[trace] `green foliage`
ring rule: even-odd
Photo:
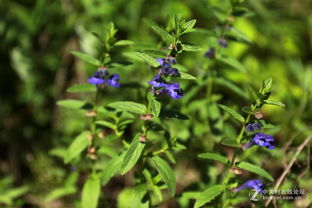
[[[249,179],[261,179],[267,189],[273,188],[282,171],[293,157],[294,153],[303,140],[311,134],[311,111],[312,78],[310,54],[311,3],[305,0],[287,4],[283,1],[258,1],[230,0],[189,1],[183,0],[165,1],[15,1],[3,0],[0,7],[1,65],[0,87],[1,91],[0,114],[1,119],[0,207],[121,207],[215,207],[265,206],[265,199],[255,202],[249,201],[247,192],[232,192]],[[308,169],[310,149],[304,146],[279,187],[283,190],[297,187],[304,190],[307,196],[301,200],[274,200],[277,207],[311,206],[311,175]],[[161,72],[157,58],[169,59],[174,57],[177,63],[170,66],[179,70],[180,77],[162,75],[164,83],[178,83],[183,91],[183,98],[171,99],[169,92],[158,88],[151,89],[149,82],[156,74]],[[260,146],[245,149],[259,132],[272,135],[275,141],[274,151]],[[88,79],[97,71],[105,68],[109,74],[102,85],[97,86],[88,83]],[[120,89],[109,86],[108,78],[114,74],[120,74]],[[247,124],[261,124],[261,130],[247,131]]]

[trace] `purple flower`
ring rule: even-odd
[[[246,131],[248,132],[252,132],[256,131],[261,130],[261,124],[257,123],[253,123],[255,124],[248,124],[246,127]]]
[[[114,74],[110,76],[107,81],[109,85],[113,87],[118,88],[120,87],[119,79],[119,75],[118,74]]]
[[[255,131],[255,130],[252,124],[248,124],[246,127],[246,131],[248,132],[252,132]]]
[[[172,57],[171,58],[167,58],[164,60],[168,63],[175,65],[176,63],[176,59]]]
[[[173,68],[172,68],[171,64],[176,64],[176,62],[175,58],[171,57],[169,57],[165,59],[158,58],[157,60],[160,65],[160,74],[164,74],[166,76],[180,76],[180,74],[178,70],[179,69]]]
[[[261,126],[262,127],[260,123],[254,123],[253,126],[254,129],[257,130],[261,130]]]
[[[215,58],[215,48],[210,48],[209,51],[206,52],[204,56],[208,58],[213,59]]]
[[[274,138],[270,135],[267,135],[261,132],[256,134],[255,134],[251,141],[248,143],[242,146],[242,147],[244,150],[254,145],[257,145],[265,147],[271,150],[272,148],[273,150],[275,146],[274,142],[275,142]]]
[[[161,66],[163,65],[165,60],[161,58],[158,58],[156,59]]]
[[[253,189],[257,192],[263,194],[264,191],[263,190],[264,186],[261,180],[255,179],[251,180],[249,180],[243,184],[243,185],[239,187],[234,189],[235,192],[237,192],[243,189],[250,188],[248,189]]]
[[[101,72],[100,71],[96,71],[92,77],[88,79],[88,81],[90,84],[99,85],[103,84],[105,81],[103,77]]]
[[[172,67],[169,71],[169,75],[171,76],[178,77],[180,76],[180,74],[178,70],[179,69],[173,68]]]
[[[162,79],[160,74],[157,74],[149,83],[150,85],[157,88],[164,87],[167,85]]]
[[[228,45],[227,40],[223,38],[219,38],[218,41],[219,45],[224,48],[228,47]]]
[[[172,84],[167,84],[165,87],[165,92],[173,98],[175,99],[179,99],[179,98],[183,97],[183,90],[180,88],[179,83],[170,83]]]
[[[104,84],[107,85],[107,84],[113,87],[119,88],[120,86],[119,80],[119,76],[118,74],[114,74],[110,76],[109,75],[106,68],[102,69],[100,69],[94,73],[94,75],[90,78],[88,80],[89,83],[92,84],[96,85],[100,85]]]

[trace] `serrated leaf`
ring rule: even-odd
[[[75,100],[70,99],[66,100],[62,100],[57,102],[57,105],[62,107],[74,109],[79,109],[83,108],[86,104],[86,102],[78,100]]]
[[[271,181],[274,181],[273,177],[265,170],[258,166],[247,162],[240,162],[237,166],[237,167],[254,173],[258,175],[266,178]]]
[[[96,176],[92,176],[88,178],[83,187],[82,194],[82,208],[97,208],[98,201],[100,194],[100,190],[101,186],[99,177]]]
[[[96,124],[107,127],[111,129],[116,129],[116,128],[115,124],[113,124],[107,121],[102,120],[100,121],[96,121],[95,124]]]
[[[123,154],[122,156],[118,156],[113,158],[106,164],[103,172],[102,173],[102,177],[101,175],[102,180],[102,184],[105,185],[109,182],[111,178],[118,174],[122,164],[123,160]]]
[[[279,106],[283,107],[286,105],[284,103],[276,101],[270,100],[265,100],[264,103],[266,104]]]
[[[187,44],[182,44],[182,47],[184,51],[200,51],[203,49],[199,46]]]
[[[180,72],[180,77],[181,79],[192,80],[196,80],[196,76],[195,78],[194,76],[184,72],[181,72],[180,70],[179,74]]]
[[[220,107],[234,118],[243,123],[244,123],[245,120],[243,116],[242,116],[233,109],[227,106],[219,104],[219,108]]]
[[[245,67],[237,60],[231,57],[223,55],[217,55],[217,60],[230,66],[237,70],[242,72],[246,72],[247,71]]]
[[[71,55],[72,54],[82,60],[88,63],[93,65],[98,66],[100,65],[100,61],[94,58],[93,57],[83,53],[76,51],[71,51]]]
[[[169,43],[173,43],[174,39],[175,38],[166,31],[160,27],[159,27],[155,25],[151,27],[153,28],[152,29],[165,41]]]
[[[84,83],[82,84],[78,84],[74,85],[67,89],[67,92],[95,92],[96,90],[96,86],[88,83]]]
[[[161,109],[161,103],[154,97],[152,93],[148,93],[148,97],[147,95],[148,99],[149,107],[151,108],[152,114],[156,117],[158,117]]]
[[[160,65],[158,61],[154,58],[153,57],[148,55],[144,53],[138,52],[135,53],[137,57],[138,57],[142,60],[149,64],[150,65],[154,67],[159,67]]]
[[[140,134],[137,134],[133,140],[125,154],[120,171],[121,174],[123,175],[127,173],[130,169],[132,169],[140,157],[141,153],[142,153],[145,146],[145,144],[140,142],[139,139]]]
[[[74,159],[74,158],[78,157],[81,152],[85,149],[86,149],[89,144],[88,140],[87,138],[90,133],[89,131],[85,131],[83,132],[75,138],[68,148],[67,151],[67,155],[65,159],[65,163],[67,163]]]
[[[229,162],[229,160],[225,157],[219,154],[215,153],[203,153],[198,155],[199,158],[206,159],[215,160],[225,164],[228,164]]]
[[[123,46],[130,45],[134,44],[134,42],[130,40],[121,40],[117,41],[114,45],[115,46]]]
[[[119,102],[114,102],[109,104],[108,106],[119,110],[128,111],[134,113],[141,114],[145,114],[147,111],[146,107],[143,105],[135,102],[129,101],[117,101]]]
[[[223,185],[214,185],[208,188],[203,192],[199,194],[197,198],[195,203],[194,208],[198,208],[210,202],[223,192],[225,188],[224,187]]]
[[[157,156],[155,156],[151,158],[152,164],[159,173],[164,181],[168,188],[169,193],[171,197],[174,197],[175,193],[176,185],[176,179],[173,171],[166,161],[161,158]]]

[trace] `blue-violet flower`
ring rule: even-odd
[[[97,85],[107,84],[113,87],[118,88],[120,87],[119,78],[120,78],[118,74],[113,74],[109,76],[109,73],[108,73],[106,68],[99,68],[98,71],[96,71],[92,77],[88,79],[88,81],[91,85],[92,84],[99,86]]]
[[[255,124],[248,124],[246,127],[246,131],[248,132],[252,132],[256,131],[261,130],[261,124],[257,123],[253,123]]]
[[[250,142],[242,146],[242,147],[244,150],[254,145],[257,145],[265,147],[271,150],[272,149],[274,149],[275,145],[275,141],[273,137],[271,135],[267,135],[261,132],[256,134],[255,134],[253,138],[252,138]]]
[[[261,180],[255,179],[251,179],[253,180],[249,180],[239,187],[234,189],[235,192],[237,192],[243,189],[247,189],[246,188],[252,189],[259,193],[263,194],[264,190],[263,191],[264,187],[264,186]]]
[[[211,48],[203,55],[208,58],[213,59],[215,58],[215,48]]]

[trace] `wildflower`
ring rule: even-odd
[[[209,51],[206,52],[204,56],[208,58],[213,59],[215,58],[215,48],[210,48]]]
[[[237,192],[243,189],[247,189],[246,188],[252,189],[259,193],[263,194],[264,190],[263,191],[264,186],[261,180],[255,179],[251,179],[253,180],[249,180],[239,187],[234,189],[234,192]]]
[[[166,86],[166,84],[162,79],[160,74],[157,74],[149,83],[150,85],[157,88],[164,87]]]
[[[254,145],[257,145],[265,147],[271,150],[272,149],[274,149],[274,139],[271,135],[267,135],[261,132],[256,134],[255,134],[251,141],[248,143],[242,146],[243,150],[244,150]]]
[[[180,88],[179,83],[170,83],[172,84],[167,84],[165,88],[165,92],[172,97],[172,98],[177,99],[181,98],[183,95],[183,90]]]
[[[100,71],[97,71],[92,77],[88,79],[88,81],[90,84],[99,85],[103,84],[105,81],[102,77]]]
[[[248,132],[252,132],[256,131],[261,130],[261,124],[257,123],[253,123],[255,124],[248,124],[246,127],[246,131]]]
[[[98,71],[96,71],[92,77],[88,79],[88,82],[91,84],[98,85],[107,84],[113,87],[118,88],[120,87],[119,79],[119,75],[117,74],[113,74],[109,76],[109,73],[108,73],[106,68],[99,68]]]
[[[224,48],[227,48],[228,46],[227,40],[223,38],[219,38],[218,41],[219,45]]]
[[[111,75],[108,79],[108,84],[113,87],[118,88],[120,87],[120,83],[118,82],[119,80],[119,76],[118,74],[115,74]]]
[[[168,57],[165,59],[158,58],[157,60],[160,65],[160,74],[164,74],[166,76],[176,76],[174,77],[180,76],[180,74],[178,70],[179,69],[174,68],[171,66],[172,64],[175,65],[176,63],[176,62],[175,58],[171,57]]]

